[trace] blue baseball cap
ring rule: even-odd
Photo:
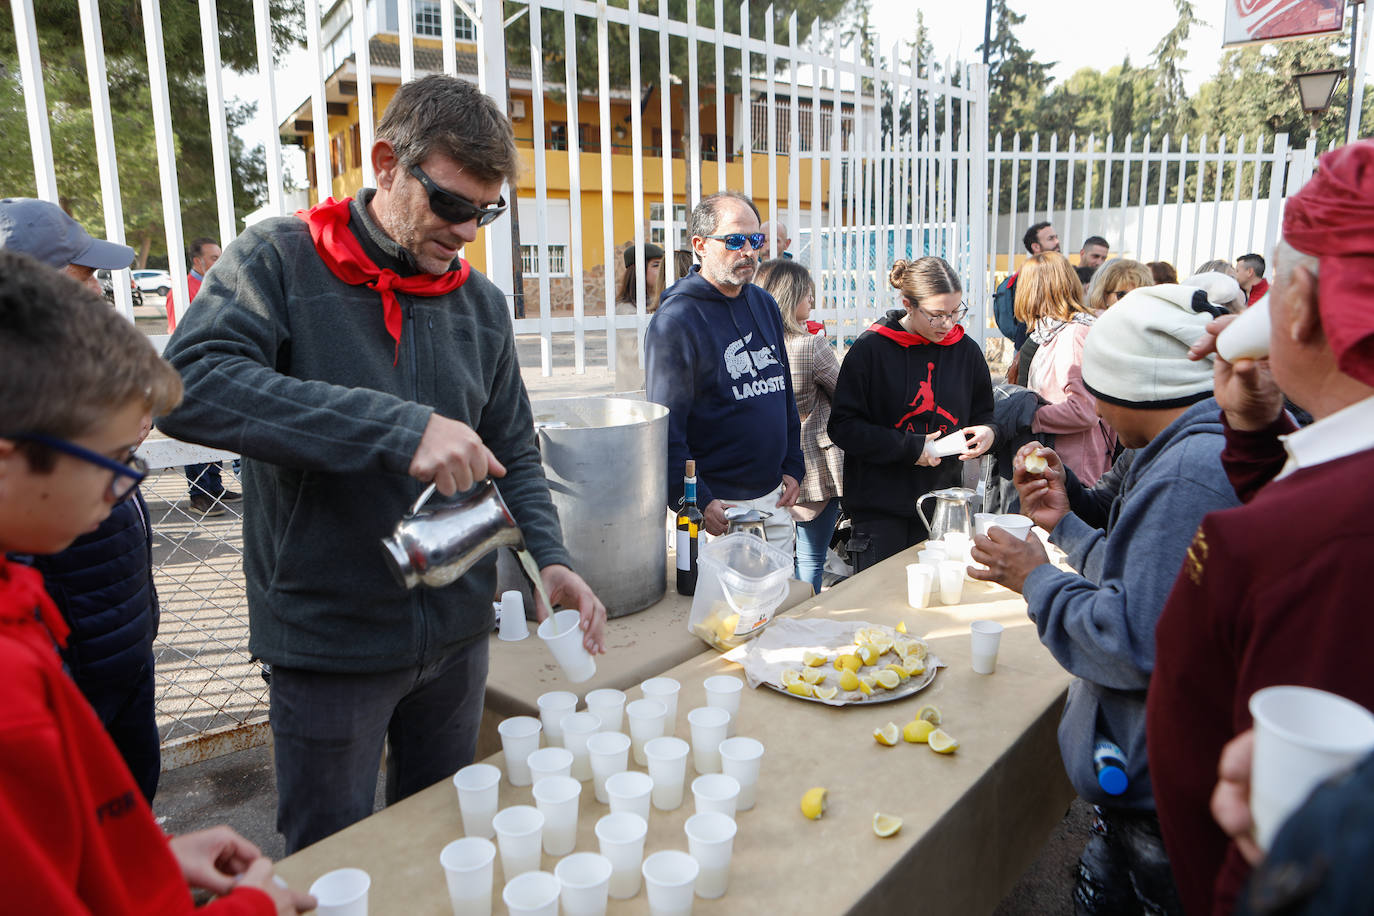
[[[43,200],[23,198],[0,198],[0,248],[22,252],[58,269],[74,264],[95,269],[122,269],[130,267],[134,258],[134,251],[131,247],[92,237],[75,220],[56,205]]]

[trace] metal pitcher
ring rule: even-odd
[[[741,532],[753,535],[767,542],[765,527],[766,520],[771,518],[772,513],[745,506],[733,506],[725,509],[724,513],[727,523],[727,534]]]
[[[960,532],[972,536],[974,532],[971,507],[975,492],[971,489],[959,487],[953,487],[926,493],[917,500],[918,515],[926,526],[931,540],[938,540],[949,532]],[[922,507],[925,502],[932,498],[937,500],[932,518],[927,516]]]
[[[398,582],[407,589],[423,584],[434,588],[450,585],[488,553],[503,546],[524,549],[523,535],[492,480],[488,478],[456,497],[455,501],[430,509],[423,507],[437,489],[432,483],[397,524],[393,534],[381,540],[388,566]]]

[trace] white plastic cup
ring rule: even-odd
[[[993,526],[998,515],[995,513],[975,513],[973,517],[975,534],[986,536],[989,528]]]
[[[563,740],[561,721],[563,717],[575,711],[578,700],[577,694],[567,691],[551,691],[543,694],[537,699],[543,731],[549,746],[562,746]]]
[[[695,883],[700,870],[698,863],[690,854],[677,850],[664,850],[656,852],[644,859],[642,868],[651,916],[687,916],[691,913]]]
[[[944,534],[941,541],[945,546],[947,559],[952,559],[966,560],[971,543],[971,536],[965,532],[951,531]]]
[[[518,716],[502,720],[497,727],[501,740],[508,779],[512,786],[527,786],[531,784],[532,777],[528,764],[528,756],[539,748],[540,734],[543,726],[538,718],[526,716]]]
[[[1003,514],[997,516],[993,527],[1001,528],[1018,540],[1024,541],[1034,526],[1034,522],[1026,516],[1017,514]]]
[[[733,818],[714,812],[696,813],[688,818],[684,826],[690,854],[699,864],[699,873],[694,885],[696,895],[704,899],[712,899],[722,897],[728,889],[729,875],[737,826]]]
[[[917,558],[919,564],[927,566],[933,569],[937,568],[939,563],[947,559],[948,555],[941,542],[935,541],[928,541],[927,546],[918,551]]]
[[[690,727],[694,769],[700,774],[719,773],[721,769],[718,745],[728,737],[729,713],[723,709],[708,706],[695,708],[689,712],[688,717]]]
[[[597,801],[606,804],[609,800],[607,793],[606,784],[608,777],[627,770],[631,739],[623,733],[611,731],[602,731],[591,736],[587,742],[588,755],[592,773],[594,790]]]
[[[317,908],[314,912],[323,916],[366,916],[368,909],[368,895],[371,881],[367,872],[357,868],[340,868],[327,873],[319,878],[311,885],[309,893],[317,899]]]
[[[492,896],[496,847],[490,840],[478,837],[466,837],[451,842],[444,847],[439,858],[445,872],[447,887],[454,916],[490,916],[492,908]]]
[[[667,710],[664,704],[656,699],[645,698],[629,702],[625,708],[625,716],[628,721],[632,752],[636,764],[640,766],[648,765],[644,754],[644,744],[648,741],[665,734]]]
[[[564,716],[561,725],[564,736],[564,746],[574,755],[571,772],[572,777],[581,781],[590,781],[592,775],[586,741],[594,734],[601,730],[601,721],[594,713],[580,712]]]
[[[942,603],[946,605],[957,605],[961,602],[966,567],[966,563],[961,560],[944,560],[939,565],[939,575],[940,595]]]
[[[613,870],[612,864],[608,858],[596,853],[583,852],[569,855],[557,864],[554,871],[561,887],[560,900],[562,916],[604,916],[607,910],[609,883]]]
[[[740,786],[736,807],[737,811],[751,810],[755,803],[756,790],[764,748],[762,742],[750,737],[731,737],[719,745],[723,773],[734,778]]]
[[[974,672],[984,676],[995,673],[1000,641],[1004,628],[1002,624],[991,620],[976,620],[971,623],[971,659]]]
[[[592,678],[597,671],[596,663],[583,644],[583,633],[580,627],[580,613],[575,608],[556,612],[539,624],[537,633],[555,657],[567,678],[573,683],[582,683]]]
[[[645,744],[648,772],[653,781],[651,797],[653,806],[662,811],[676,810],[682,804],[686,771],[686,763],[690,746],[683,740],[669,736],[651,740]]]
[[[584,699],[588,711],[598,716],[601,720],[603,732],[622,732],[623,718],[623,711],[626,704],[626,696],[621,690],[603,688],[588,692]]]
[[[692,788],[696,813],[713,812],[720,813],[732,818],[736,815],[740,784],[735,778],[721,773],[714,773],[699,776],[692,781]]]
[[[501,895],[511,916],[558,916],[558,905],[561,888],[559,881],[554,875],[537,869],[518,874],[507,882]]]
[[[582,789],[581,783],[570,777],[556,776],[543,779],[533,788],[532,793],[537,810],[543,815],[542,842],[544,852],[551,856],[563,856],[572,852],[576,844],[579,802]]]
[[[516,641],[524,639],[528,636],[528,626],[522,593],[516,590],[502,592],[501,599],[501,611],[498,638],[505,641]]]
[[[546,747],[533,752],[526,760],[531,773],[532,784],[537,785],[542,779],[557,776],[570,776],[574,757],[572,752],[563,747]]]
[[[545,821],[544,815],[536,808],[528,805],[518,805],[505,808],[496,813],[492,821],[502,862],[503,874],[508,884],[514,877],[527,872],[540,870],[542,832]]]
[[[645,773],[629,770],[611,775],[606,781],[606,789],[611,813],[619,813],[623,812],[636,814],[647,821],[650,814],[653,779]]]
[[[665,705],[666,713],[664,735],[673,736],[676,732],[678,698],[681,690],[681,684],[676,679],[665,677],[655,677],[642,682],[641,690],[645,698],[655,699]]]
[[[929,566],[919,563],[906,565],[908,604],[912,609],[922,609],[930,606],[932,588],[937,577],[936,570]]]
[[[1268,296],[1258,302],[1244,311],[1226,326],[1216,340],[1217,354],[1230,363],[1243,358],[1260,359],[1269,356],[1271,321]]]
[[[733,737],[736,731],[736,725],[744,684],[742,680],[734,676],[720,675],[707,678],[704,683],[708,707],[724,708],[731,716],[727,726],[727,737]]]
[[[1374,713],[1346,698],[1314,688],[1297,686],[1273,686],[1258,691],[1250,697],[1249,706],[1255,726],[1250,805],[1258,846],[1267,851],[1276,833],[1291,813],[1298,808],[1319,783],[1354,766],[1374,748]]]
[[[924,452],[930,456],[940,458],[952,457],[961,454],[965,451],[967,441],[963,430],[955,430],[936,439],[928,439],[924,446]]]
[[[497,811],[499,803],[499,784],[501,772],[497,767],[486,764],[473,764],[459,770],[453,777],[453,783],[457,792],[465,835],[487,838],[493,837],[492,817]]]
[[[620,812],[605,816],[597,821],[594,830],[598,840],[601,855],[605,856],[612,864],[612,873],[609,883],[609,896],[616,899],[627,899],[633,897],[639,892],[641,877],[641,867],[648,823],[637,815]]]

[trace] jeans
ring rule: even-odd
[[[1073,897],[1076,916],[1120,916],[1178,914],[1183,912],[1162,840],[1157,816],[1153,812],[1095,806],[1092,833],[1079,860]]]
[[[918,518],[885,517],[852,522],[851,534],[848,546],[856,572],[860,572],[905,549],[926,539],[927,533],[924,523]]]
[[[223,494],[225,490],[221,476],[221,465],[217,462],[206,464],[189,464],[185,466],[185,472],[188,482],[188,492],[191,497],[202,494],[215,498]]]
[[[821,512],[811,521],[797,522],[794,574],[797,579],[812,584],[814,592],[818,594],[821,590],[823,570],[830,541],[833,535],[840,507],[839,498],[832,498]]]
[[[384,748],[387,754],[385,797],[388,806],[448,777],[474,760],[488,668],[488,642],[484,636],[429,665],[373,674],[313,672],[274,664],[270,684],[270,719],[275,745],[275,765],[278,796],[277,827],[284,835],[288,855],[372,814],[378,770]]]

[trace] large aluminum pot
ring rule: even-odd
[[[611,618],[643,610],[661,599],[666,588],[667,408],[650,402],[616,397],[582,397],[532,402],[543,465],[575,570],[581,574],[605,605]]]

